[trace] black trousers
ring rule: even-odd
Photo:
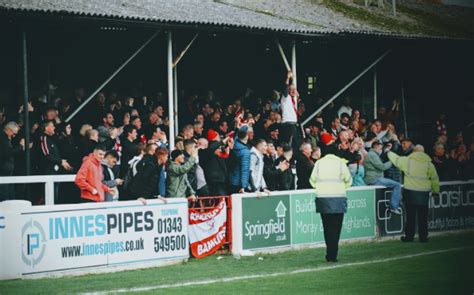
[[[283,142],[290,143],[290,139],[291,141],[291,145],[292,147],[296,145],[297,145],[297,127],[296,123],[282,123],[280,132],[281,131],[279,139]]]
[[[324,236],[327,250],[326,251],[326,261],[333,261],[337,259],[338,251],[338,246],[342,227],[344,215],[343,213],[321,213],[321,217],[323,225],[324,231]]]
[[[407,238],[412,239],[414,238],[416,225],[418,221],[418,233],[420,239],[426,239],[428,236],[428,205],[420,205],[408,203],[405,203],[407,217],[405,229],[405,234]]]

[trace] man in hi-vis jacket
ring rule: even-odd
[[[438,175],[430,157],[424,151],[423,146],[418,145],[413,148],[413,153],[406,157],[400,157],[393,152],[389,152],[388,156],[391,162],[404,173],[404,188],[403,199],[406,210],[407,220],[405,230],[405,236],[400,237],[403,242],[411,242],[414,240],[416,220],[418,224],[419,242],[428,242],[428,209],[430,193],[434,196],[439,195],[440,187]]]
[[[326,152],[326,156],[316,162],[310,178],[310,184],[316,191],[316,212],[320,212],[324,230],[324,236],[327,248],[326,255],[327,262],[337,262],[338,246],[344,215],[347,211],[347,206],[346,189],[352,185],[352,178],[347,166],[347,161],[335,155],[338,152],[334,146],[330,146]]]

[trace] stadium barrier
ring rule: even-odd
[[[474,228],[474,180],[468,181],[459,181],[441,182],[440,194],[439,198],[430,198],[429,205],[428,226],[430,231],[444,231],[470,228]],[[376,188],[377,215],[377,220],[379,236],[383,236],[398,235],[403,233],[405,218],[405,214],[401,215],[390,214],[390,211],[386,208],[392,192],[385,188]]]
[[[256,253],[268,253],[313,246],[324,243],[323,229],[320,215],[315,212],[315,195],[314,190],[297,190],[295,191],[273,192],[269,196],[258,194],[238,194],[232,195],[232,227],[232,253],[238,255],[252,255]],[[371,239],[384,236],[403,234],[405,220],[405,213],[398,215],[390,214],[387,206],[392,192],[381,186],[364,186],[347,189],[348,209],[344,217],[341,240]],[[429,231],[443,231],[470,228],[474,228],[474,180],[466,181],[441,182],[440,198],[430,198],[429,208]]]
[[[122,201],[118,203],[92,203],[88,204],[31,206],[31,202],[14,200],[0,203],[0,279],[22,278],[113,271],[158,266],[181,262],[189,258],[188,203],[185,199],[170,199],[167,204],[157,200],[148,201],[146,207],[138,201]],[[324,241],[320,215],[315,213],[314,190],[296,190],[294,191],[272,192],[270,196],[255,193],[234,195],[226,198],[227,212],[225,249],[239,255],[252,255],[258,252],[270,252],[321,245]],[[392,215],[385,209],[391,192],[380,186],[348,188],[348,212],[345,216],[341,237],[344,240],[371,239],[382,236],[402,234],[405,216]],[[474,181],[442,182],[440,198],[430,199],[430,231],[442,231],[474,227]],[[216,197],[204,197],[202,203],[195,203],[203,210],[214,208]],[[54,176],[62,181],[62,177]]]
[[[44,183],[45,205],[55,205],[55,198],[54,194],[55,190],[54,184],[59,183],[74,182],[76,176],[72,174],[66,174],[64,175],[44,175],[22,176],[5,176],[0,177],[0,184],[27,184]]]
[[[188,221],[188,201],[183,198],[175,198],[165,203],[159,200],[148,200],[146,206],[138,201],[131,201],[104,203],[91,203],[70,205],[40,206],[33,206],[27,201],[7,201],[0,203],[0,275],[0,279],[7,279],[66,275],[96,272],[105,272],[159,266],[183,262],[189,258]]]
[[[232,253],[239,255],[250,255],[257,252],[269,252],[286,250],[323,243],[324,242],[323,229],[320,215],[316,213],[314,189],[292,191],[272,192],[270,196],[258,194],[238,194],[232,195],[233,208],[232,212],[233,220],[233,238]],[[342,240],[357,239],[368,239],[376,237],[375,187],[358,187],[348,189],[348,211],[345,216],[341,236]]]

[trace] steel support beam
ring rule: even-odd
[[[76,115],[93,99],[95,95],[103,89],[121,70],[132,60],[157,36],[160,31],[156,31],[148,40],[129,57],[122,65],[118,67],[118,69],[109,76],[93,93],[64,121],[69,122]]]
[[[284,63],[287,70],[287,71],[291,71],[291,69],[285,54],[281,45],[278,39],[275,39],[275,40],[277,47],[278,48]]]
[[[192,40],[188,43],[188,44],[180,53],[174,60],[173,63],[173,68],[177,66],[181,59],[182,59],[199,35],[199,33],[196,33]]]
[[[360,73],[333,96],[325,103],[309,116],[302,124],[303,126],[305,125],[313,118],[325,108],[333,101],[338,98],[341,94],[351,86],[370,70],[372,68],[377,64],[391,52],[391,50],[388,50]]]
[[[297,90],[297,79],[296,62],[296,43],[294,39],[292,42],[292,66],[293,80],[293,84]]]
[[[409,137],[408,135],[407,118],[406,111],[405,96],[405,92],[404,87],[403,80],[401,80],[401,98],[403,111],[404,125],[405,137]]]

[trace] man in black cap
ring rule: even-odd
[[[193,168],[197,161],[197,149],[193,148],[193,149],[189,158],[187,162],[185,158],[184,152],[178,149],[174,150],[171,154],[171,158],[168,164],[167,174],[166,181],[166,198],[187,198],[191,201],[196,201],[195,192],[189,182],[187,177],[187,173]]]

